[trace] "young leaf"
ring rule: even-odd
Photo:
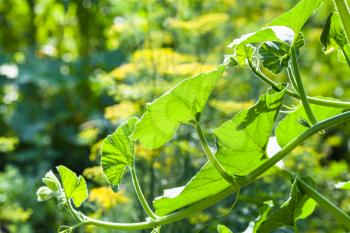
[[[48,200],[53,197],[56,197],[58,200],[63,195],[60,186],[60,182],[58,179],[50,169],[49,173],[48,171],[42,179],[43,183],[47,186],[42,186],[38,189],[36,193],[38,202],[39,201],[44,201]]]
[[[300,134],[307,130],[308,128],[306,123],[309,125],[313,125],[309,122],[303,122],[303,125],[301,121],[302,120],[308,119],[303,106],[299,106],[297,110],[287,114],[287,115],[284,119],[280,121],[276,129],[276,134],[277,140],[280,146],[283,147],[292,140]],[[315,105],[311,104],[311,108],[314,113],[320,121],[326,119],[342,112],[344,110],[341,108],[336,108],[325,106]]]
[[[218,226],[217,224],[217,232],[220,233],[232,233],[232,231],[227,227],[223,225],[219,224]]]
[[[72,171],[66,167],[61,165],[57,167],[58,172],[59,172],[62,183],[63,188],[67,199],[72,199],[76,207],[80,207],[83,202],[88,198],[88,194],[87,187],[84,177],[81,176],[77,177],[77,175]]]
[[[41,202],[44,201],[49,200],[50,198],[54,196],[54,192],[49,188],[45,186],[43,186],[39,188],[36,193],[37,197],[37,200]]]
[[[248,65],[246,63],[246,59],[252,60],[251,59],[255,51],[255,49],[253,46],[247,45],[241,45],[234,48],[234,53],[231,55],[225,55],[224,64],[226,65],[233,66],[237,65],[242,66]]]
[[[279,209],[267,218],[259,227],[256,231],[258,233],[268,233],[272,232],[277,228],[284,226],[295,226],[297,220],[306,218],[313,212],[316,206],[316,202],[300,191],[298,187],[297,180],[295,180],[292,185],[290,195],[287,201],[281,205],[280,209]],[[313,186],[316,185],[309,179],[305,180]]]
[[[348,45],[347,39],[345,35],[344,29],[339,15],[337,12],[333,12],[335,13],[331,13],[327,19],[324,29],[321,35],[321,42],[323,45],[323,52],[328,53],[334,50],[334,49],[338,49],[339,53],[344,57],[344,60],[349,59],[350,59],[350,52],[348,48],[350,45]],[[342,60],[341,55],[338,60]]]
[[[271,71],[276,74],[281,73],[282,69],[288,66],[288,63],[290,59],[290,52],[291,44],[286,43],[274,42],[267,42],[262,44],[259,48],[259,56],[263,62],[263,66]],[[294,45],[296,49],[297,54],[299,54],[299,48],[303,46],[304,44],[304,39],[302,33],[300,33]]]
[[[71,233],[73,231],[72,227],[68,226],[59,226],[58,233]]]
[[[290,10],[276,18],[271,21],[267,26],[285,26],[290,28],[294,30],[295,35],[299,35],[299,33],[304,25],[308,19],[317,9],[321,4],[323,0],[302,0],[297,4]],[[298,38],[294,38],[295,40]]]
[[[119,186],[120,183],[126,171],[128,166],[132,167],[134,163],[134,143],[129,137],[133,132],[135,128],[135,125],[139,118],[133,117],[128,120],[121,125],[116,130],[113,134],[108,136],[104,141],[102,147],[102,154],[101,163],[103,171],[107,178],[108,182],[114,186]]]
[[[269,138],[275,118],[281,105],[286,90],[284,86],[280,92],[276,92],[271,89],[265,94],[261,96],[256,104],[248,110],[244,110],[238,113],[230,120],[226,122],[214,131],[217,140],[218,150],[215,155],[224,168],[233,175],[244,175],[262,163],[266,156],[265,152],[265,148]],[[218,193],[231,185],[223,179],[210,162],[207,162],[197,174],[188,182],[186,186],[168,190],[165,190],[164,195],[154,200],[154,206],[158,215],[163,215],[171,212],[188,205],[201,200]]]
[[[261,214],[255,221],[251,221],[245,231],[241,233],[256,233],[256,232],[262,223],[265,222],[268,217],[268,215],[270,211],[273,206],[273,202],[271,200],[269,201],[265,201],[263,204],[263,205],[260,210]]]
[[[152,149],[158,148],[168,142],[174,135],[180,123],[187,123],[196,119],[196,115],[202,111],[208,98],[215,86],[218,79],[225,70],[225,66],[220,66],[215,70],[207,73],[203,73],[191,78],[185,80],[147,106],[147,111],[136,125],[135,130],[131,137],[134,139],[139,139],[145,148]]]

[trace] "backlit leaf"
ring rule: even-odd
[[[218,128],[214,130],[217,141],[218,149],[215,155],[219,161],[229,173],[237,175],[244,175],[262,163],[266,156],[265,148],[271,133],[273,124],[282,102],[286,89],[281,87],[282,91],[276,92],[271,89],[265,94],[260,97],[258,102],[248,110],[244,110],[238,113],[230,120],[224,123]],[[180,187],[164,191],[164,195],[155,199],[154,204],[157,214],[164,215],[183,207],[211,196],[231,186],[223,179],[210,162],[207,162],[197,174],[189,181],[185,187]]]
[[[348,182],[338,182],[335,186],[335,188],[339,189],[350,190],[350,181],[346,181]]]
[[[87,187],[84,177],[81,176],[77,177],[77,175],[72,171],[66,167],[61,165],[57,167],[58,172],[59,172],[63,188],[67,199],[72,199],[76,207],[80,207],[81,204],[88,198],[88,194]]]
[[[298,35],[304,25],[309,18],[318,8],[321,4],[323,0],[302,0],[297,4],[293,7],[293,8],[281,15],[271,21],[267,26],[285,26],[290,28],[293,29],[295,34]]]
[[[121,125],[116,130],[113,134],[108,136],[104,141],[102,147],[102,153],[101,164],[104,172],[107,178],[108,182],[114,186],[118,186],[126,171],[128,166],[132,167],[134,163],[134,143],[129,137],[133,132],[135,128],[135,125],[139,118],[133,117],[128,120]]]
[[[339,14],[336,12],[332,12],[329,16],[324,27],[324,29],[321,35],[321,42],[323,45],[323,50],[326,54],[334,50],[338,50],[339,56],[339,61],[342,62],[348,62],[350,61],[345,58],[350,59],[350,48],[349,50],[350,45],[348,44],[347,39],[345,35],[344,28],[341,21]]]
[[[209,96],[214,88],[217,81],[224,71],[226,67],[220,66],[215,70],[207,73],[203,73],[191,78],[185,80],[147,106],[147,111],[136,125],[135,130],[132,136],[133,139],[139,139],[143,146],[148,149],[153,149],[158,148],[172,139],[178,127],[182,123],[187,123],[196,119],[196,115],[202,111],[206,103]]]
[[[299,106],[298,109],[292,112],[288,113],[286,117],[281,121],[279,123],[276,129],[276,134],[277,140],[280,146],[283,147],[292,140],[300,134],[308,129],[306,122],[309,125],[313,125],[309,121],[304,109],[303,106]],[[326,106],[316,105],[311,104],[311,108],[314,113],[320,121],[326,119],[342,112],[344,110],[341,108],[335,108]],[[304,123],[300,122],[304,121]]]

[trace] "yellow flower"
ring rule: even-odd
[[[121,120],[125,120],[139,111],[139,105],[130,101],[124,101],[120,103],[106,108],[105,109],[104,117],[109,120],[113,123],[116,123]]]
[[[129,202],[129,200],[126,196],[125,194],[125,190],[123,189],[117,192],[113,192],[111,188],[109,187],[101,187],[97,188],[93,188],[90,193],[89,200],[95,202],[104,209],[108,210],[117,205],[118,204],[124,204]]]

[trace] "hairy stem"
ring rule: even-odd
[[[197,122],[196,121],[195,126],[196,130],[200,140],[200,142],[205,153],[208,159],[219,173],[228,183],[236,185],[236,182],[232,179],[234,179],[233,176],[230,175],[220,163],[215,156],[211,151],[199,123]]]
[[[135,168],[133,167],[129,167],[131,174],[132,178],[132,182],[136,193],[139,200],[142,206],[145,211],[149,216],[150,217],[154,220],[155,220],[158,218],[152,210],[148,204],[141,189],[136,173]]]
[[[350,108],[350,102],[340,101],[336,101],[332,100],[322,99],[311,97],[307,97],[307,98],[310,102],[311,103],[319,105],[332,107],[341,108]],[[249,60],[249,64],[250,68],[255,75],[260,79],[269,85],[274,89],[278,91],[280,91],[277,83],[270,79],[265,75],[257,70]],[[286,94],[292,97],[299,99],[301,98],[298,93],[294,92],[290,90],[286,90]]]
[[[301,78],[298,64],[296,52],[294,47],[292,47],[291,50],[291,65],[290,63],[291,69],[291,73],[295,80],[298,89],[297,90],[301,99],[306,114],[313,125],[317,123],[317,120],[312,110],[308,100],[307,97]]]
[[[346,0],[334,0],[334,3],[338,12],[344,28],[346,39],[347,37],[347,42],[350,43],[350,10],[348,5],[347,4]]]
[[[198,202],[188,207],[168,215],[160,217],[156,220],[150,222],[128,223],[117,223],[102,221],[86,217],[85,224],[90,225],[94,225],[112,229],[129,230],[137,230],[151,228],[156,226],[163,225],[178,221],[187,217],[197,212],[207,208],[215,204],[229,195],[234,191],[231,186],[214,195],[204,200]],[[261,175],[268,170],[285,157],[295,148],[312,135],[331,126],[350,120],[350,112],[346,112],[319,122],[300,135],[288,144],[280,151],[246,176],[242,178],[236,178],[237,184],[241,187],[245,186],[257,179]]]

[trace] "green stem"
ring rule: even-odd
[[[340,222],[349,229],[350,229],[350,216],[346,214],[343,210],[338,207],[315,189],[309,185],[301,179],[296,176],[291,172],[286,169],[283,169],[282,172],[290,179],[296,178],[297,180],[298,185],[302,192],[303,192],[316,201],[319,206],[325,210],[329,212]]]
[[[324,106],[340,108],[350,108],[350,102],[338,101],[323,99],[316,98],[312,97],[307,97],[307,98],[310,102],[311,103]],[[276,83],[260,72],[255,68],[254,67],[250,61],[249,60],[249,65],[253,73],[260,79],[269,85],[275,90],[280,91],[277,83]],[[286,90],[286,94],[292,97],[299,99],[301,99],[301,98],[298,93],[296,93],[290,90]]]
[[[308,100],[307,97],[301,78],[298,64],[296,52],[294,47],[292,47],[291,50],[291,65],[290,63],[291,69],[291,74],[293,75],[297,85],[299,95],[303,104],[304,109],[306,113],[306,114],[313,125],[317,123],[317,120],[312,110]]]
[[[136,173],[135,168],[133,167],[129,167],[131,174],[132,178],[132,182],[136,193],[139,200],[143,208],[148,215],[154,220],[155,220],[158,218],[152,210],[148,204],[141,189]]]
[[[248,179],[254,179],[258,177],[277,163],[288,155],[289,152],[291,151],[308,138],[313,135],[320,131],[321,131],[333,125],[335,125],[346,121],[350,119],[350,111],[343,113],[319,122],[315,125],[306,130],[306,131],[298,136],[292,141],[290,142],[285,146],[278,152],[273,156],[267,160],[262,164],[247,175]]]
[[[163,217],[159,217],[157,220],[150,222],[128,223],[117,223],[102,221],[86,217],[85,224],[90,225],[94,225],[112,229],[129,230],[138,230],[152,228],[159,225],[163,225],[178,221],[187,217],[197,212],[207,208],[215,204],[229,195],[233,192],[232,187],[228,187],[220,192],[204,200],[198,202],[186,208]],[[308,129],[288,144],[280,151],[246,176],[242,178],[237,178],[237,184],[241,187],[245,186],[252,182],[286,156],[294,149],[306,139],[314,134],[331,126],[350,120],[350,112],[346,112],[328,119],[321,121]]]
[[[198,122],[196,122],[195,125],[196,130],[200,140],[200,142],[205,153],[207,157],[214,167],[218,172],[228,183],[237,185],[236,184],[236,182],[232,179],[234,179],[224,168],[217,159],[211,151],[209,147],[208,143]]]
[[[347,4],[346,0],[334,0],[334,3],[341,19],[344,29],[346,38],[347,38],[348,43],[350,43],[350,10],[348,5]]]
[[[294,90],[298,92],[298,89],[296,81],[290,68],[289,66],[287,69],[287,71],[288,77],[294,89]]]

